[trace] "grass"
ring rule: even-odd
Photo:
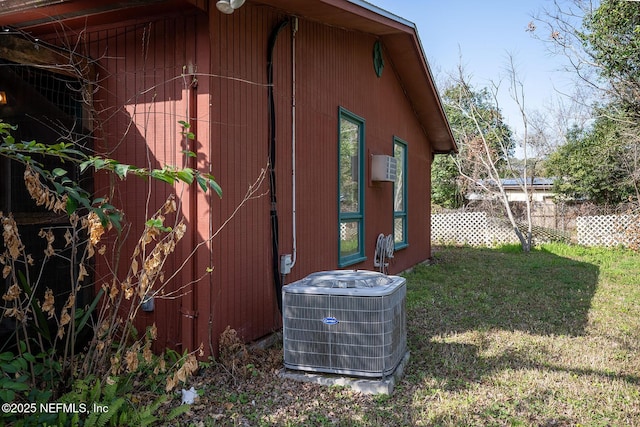
[[[404,376],[392,396],[367,396],[339,387],[325,387],[286,381],[275,375],[281,364],[278,348],[260,355],[252,362],[252,375],[233,375],[219,366],[201,374],[205,392],[200,406],[194,405],[191,419],[215,420],[194,425],[229,425],[460,426],[587,426],[640,425],[640,255],[620,250],[588,249],[554,243],[524,255],[510,246],[497,250],[454,247],[436,248],[433,265],[420,265],[407,275],[408,345],[412,355]]]
[[[408,368],[423,379],[412,384],[412,398],[420,397],[425,410],[412,420],[417,425],[447,424],[460,425],[625,425],[640,424],[640,284],[640,260],[637,254],[618,250],[587,249],[558,245],[550,245],[526,255],[509,250],[443,248],[436,252],[436,265],[418,268],[408,278],[409,336],[414,364]]]

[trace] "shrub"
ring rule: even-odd
[[[10,133],[14,127],[0,121],[0,154],[25,165],[24,179],[26,190],[38,206],[66,218],[64,224],[42,227],[38,233],[44,248],[44,259],[38,266],[22,237],[20,228],[11,213],[0,212],[3,233],[0,257],[0,267],[7,286],[2,298],[2,315],[15,325],[11,338],[0,350],[0,401],[21,404],[23,408],[35,408],[48,402],[97,404],[108,407],[108,413],[90,413],[85,425],[144,425],[155,421],[155,409],[169,397],[162,396],[140,409],[125,396],[132,391],[132,383],[157,389],[159,383],[165,383],[164,390],[168,393],[197,370],[198,364],[195,355],[200,349],[180,355],[167,368],[165,358],[152,355],[151,346],[157,334],[154,324],[139,339],[133,323],[143,302],[150,297],[159,295],[166,284],[163,267],[187,229],[177,210],[175,196],[170,195],[160,209],[149,218],[136,245],[129,270],[124,278],[113,276],[103,284],[88,304],[79,304],[81,291],[96,287],[91,279],[91,265],[97,257],[104,257],[107,249],[102,239],[111,232],[121,230],[122,213],[103,198],[94,199],[62,169],[48,170],[34,158],[38,156],[54,156],[83,171],[106,170],[121,177],[131,174],[148,177],[171,183],[182,182],[221,191],[211,176],[186,168],[163,167],[157,170],[147,170],[99,157],[88,157],[69,143],[46,145],[35,142],[16,142]],[[25,425],[48,423],[82,425],[83,411],[51,414],[41,413],[20,414],[2,411],[4,421]],[[46,286],[45,265],[63,260],[69,265],[69,284],[62,284],[62,294]]]

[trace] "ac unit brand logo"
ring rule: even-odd
[[[334,317],[324,317],[326,318],[322,319],[323,323],[327,324],[328,325],[334,325],[339,323],[339,321]]]

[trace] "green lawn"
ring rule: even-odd
[[[411,422],[420,425],[638,425],[640,419],[640,256],[631,252],[550,245],[526,255],[517,251],[462,248],[441,248],[436,251],[434,265],[420,267],[408,276],[409,337],[412,359],[402,393],[413,411]]]
[[[325,387],[283,380],[275,373],[281,365],[281,350],[275,349],[251,360],[251,369],[233,373],[215,366],[202,375],[216,379],[207,385],[200,404],[206,412],[198,412],[205,425],[269,425],[420,426],[442,425],[605,426],[640,425],[640,256],[633,252],[549,245],[525,255],[510,247],[496,250],[452,247],[435,248],[433,265],[421,265],[407,275],[408,341],[411,357],[403,378],[392,396],[366,396],[341,387]]]

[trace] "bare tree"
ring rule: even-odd
[[[524,167],[518,167],[513,161],[515,142],[511,129],[504,123],[500,109],[498,98],[500,83],[492,82],[491,88],[480,92],[474,91],[463,69],[459,67],[457,76],[453,78],[454,84],[447,90],[445,99],[451,111],[453,129],[461,149],[455,160],[461,177],[468,182],[470,187],[482,192],[488,199],[499,201],[524,251],[529,253],[532,243],[531,198],[530,194],[533,177],[529,175],[527,164],[528,160],[529,123],[525,105],[524,83],[519,79],[512,56],[510,57],[508,70],[509,94],[518,107],[523,126],[523,134],[521,142],[524,153]],[[526,230],[522,230],[515,215],[504,184],[503,178],[511,178],[525,195]]]

